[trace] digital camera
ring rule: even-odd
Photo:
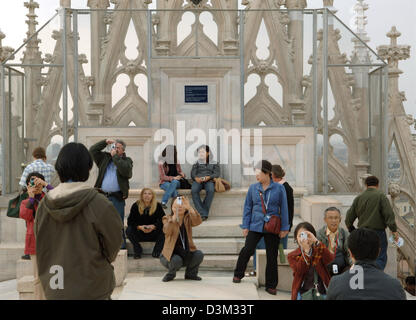
[[[305,232],[301,232],[300,235],[301,242],[302,241],[306,241],[307,239],[307,234]]]

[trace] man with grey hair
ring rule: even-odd
[[[90,152],[99,170],[98,176],[95,185],[113,204],[117,210],[124,226],[124,221],[125,199],[127,199],[129,191],[129,180],[132,176],[133,162],[131,158],[126,156],[125,152],[126,146],[125,142],[121,140],[106,139],[98,142],[90,148]],[[126,249],[126,239],[123,226],[122,234],[124,240],[121,249]],[[110,152],[101,151],[105,148],[110,145]]]
[[[340,210],[335,207],[330,207],[325,210],[324,215],[324,219],[326,226],[322,227],[317,233],[317,239],[323,243],[335,257],[333,261],[328,265],[328,270],[331,275],[336,275],[342,273],[351,263],[348,252],[347,241],[349,235],[347,231],[340,226],[341,220],[342,219]]]

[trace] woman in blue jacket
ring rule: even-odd
[[[275,295],[278,281],[278,273],[277,262],[278,250],[280,239],[285,237],[289,231],[289,224],[287,202],[285,190],[282,185],[273,182],[271,175],[272,166],[270,162],[263,160],[255,166],[256,178],[258,183],[252,184],[249,188],[244,205],[243,222],[241,226],[243,230],[243,234],[246,238],[245,245],[240,252],[234,274],[233,283],[239,283],[244,276],[248,261],[255,251],[257,243],[264,237],[266,248],[266,256],[267,260],[266,267],[266,291],[271,294]],[[264,232],[265,217],[263,210],[260,194],[262,194],[265,208],[267,215],[280,215],[281,219],[281,230],[279,235]]]

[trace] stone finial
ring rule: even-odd
[[[26,2],[25,1],[24,6],[29,9],[29,13],[26,16],[30,19],[26,21],[27,25],[28,23],[29,29],[27,33],[28,37],[29,37],[35,33],[36,31],[36,26],[38,23],[36,20],[37,16],[35,13],[35,9],[39,8],[39,4],[33,0],[30,0],[30,2]]]
[[[109,0],[88,0],[87,5],[89,8],[94,9],[105,9],[109,7],[110,5],[110,4]]]
[[[333,7],[334,3],[334,0],[323,0],[323,3],[324,7]]]
[[[6,36],[0,29],[0,63],[6,60],[14,51],[14,49],[10,47],[3,47],[2,45],[2,41]],[[14,59],[14,57],[11,57],[11,59]]]
[[[67,8],[71,8],[71,0],[60,0],[60,7]]]
[[[390,71],[394,71],[400,73],[401,73],[398,68],[398,64],[400,60],[407,60],[410,56],[410,45],[397,45],[397,38],[401,36],[401,34],[394,25],[391,30],[387,33],[387,37],[391,38],[390,45],[384,45],[377,47],[378,53],[381,58],[387,60],[391,67]]]
[[[357,64],[364,63],[370,63],[370,57],[368,48],[360,41],[361,39],[364,43],[368,43],[370,40],[367,33],[366,29],[367,21],[367,17],[365,13],[369,8],[368,4],[363,1],[365,0],[356,0],[358,1],[354,7],[355,16],[354,21],[355,19],[355,32],[359,38],[359,39],[355,37],[351,40],[354,44],[354,48],[352,56],[352,61]]]
[[[357,33],[363,34],[367,35],[365,28],[367,24],[367,17],[365,13],[369,8],[368,4],[363,1],[365,0],[358,0],[358,1],[354,7],[355,17],[355,24]]]
[[[305,9],[307,5],[307,1],[305,0],[286,0],[285,5],[287,9]]]
[[[397,30],[396,26],[393,26],[391,30],[387,33],[387,38],[388,36],[391,40],[391,46],[397,46],[397,37],[398,39],[401,35],[401,33]]]

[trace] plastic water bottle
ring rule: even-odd
[[[395,241],[393,236],[390,236],[389,240],[391,243],[399,248],[403,246],[404,242],[403,238],[399,237],[397,242]]]

